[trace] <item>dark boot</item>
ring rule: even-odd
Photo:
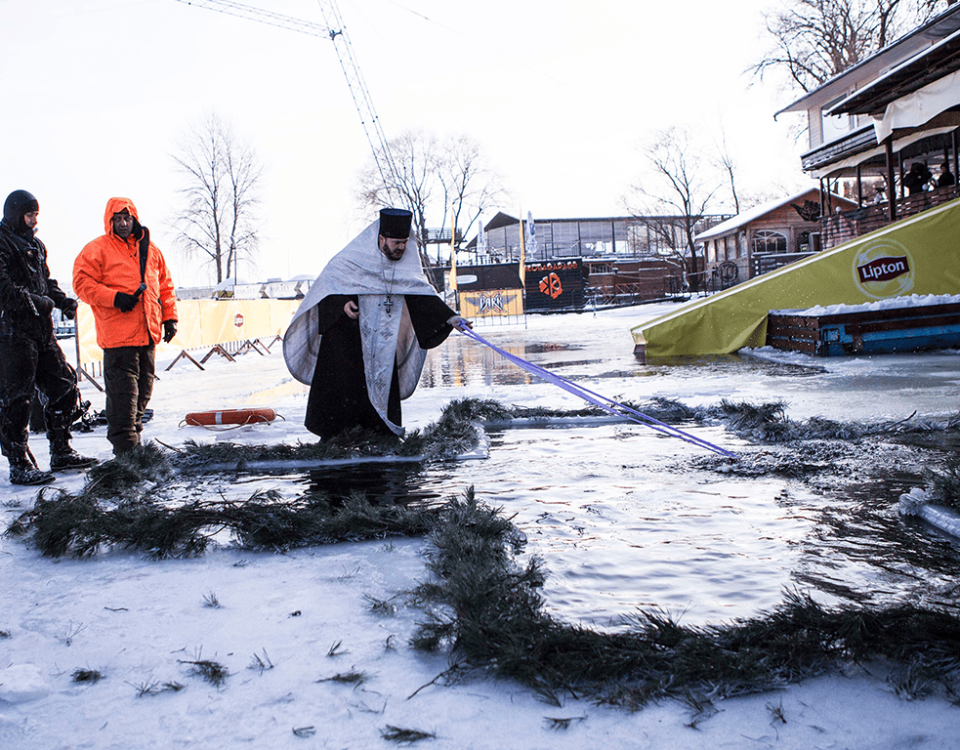
[[[99,463],[99,459],[84,456],[76,452],[70,445],[70,436],[68,430],[52,430],[48,433],[50,438],[50,465],[51,471],[63,471],[87,468]]]
[[[132,454],[142,450],[143,446],[139,443],[131,443],[127,442],[119,443],[114,444],[113,451],[114,456],[119,457],[119,456]]]
[[[33,463],[25,459],[24,460],[10,461],[9,479],[11,484],[20,485],[37,485],[48,484],[55,481],[57,477],[52,473],[40,471]]]
[[[92,457],[83,456],[68,446],[65,450],[61,450],[55,453],[51,453],[50,465],[51,471],[61,471],[88,468],[99,463],[99,459]]]

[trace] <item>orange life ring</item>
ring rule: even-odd
[[[259,423],[272,422],[277,416],[273,409],[265,408],[247,408],[245,409],[237,409],[188,413],[184,420],[186,424],[196,426],[227,425],[245,425]]]

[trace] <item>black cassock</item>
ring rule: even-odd
[[[319,303],[319,332],[322,337],[316,366],[310,388],[305,420],[306,429],[326,440],[342,432],[358,427],[386,434],[393,434],[371,403],[367,392],[359,321],[350,319],[343,310],[347,301],[358,302],[355,295],[329,295]],[[429,349],[440,345],[454,329],[445,322],[455,314],[440,298],[432,295],[403,295],[420,347]],[[394,424],[401,425],[401,406],[397,367],[394,360],[387,415]]]

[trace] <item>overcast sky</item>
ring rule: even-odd
[[[357,173],[371,155],[332,42],[168,0],[0,0],[3,105],[0,192],[29,189],[41,203],[40,234],[49,248],[53,273],[68,283],[74,258],[85,243],[102,232],[105,201],[116,194],[131,198],[173,268],[178,286],[203,285],[211,279],[173,249],[170,225],[182,183],[171,158],[183,133],[206,112],[215,112],[254,147],[266,168],[262,191],[264,223],[259,268],[240,267],[240,276],[255,280],[315,273],[373,216],[359,214],[354,194]],[[739,167],[739,188],[749,192],[789,191],[809,183],[801,172],[794,114],[773,121],[773,113],[795,98],[767,84],[750,86],[744,71],[767,47],[762,12],[774,6],[771,0],[741,0],[735,8],[708,0],[674,3],[598,0],[591,2],[496,0],[474,3],[437,0],[339,0],[339,7],[359,65],[388,139],[407,129],[468,135],[477,141],[513,198],[506,211],[542,219],[623,215],[622,197],[644,172],[643,147],[657,130],[676,125],[691,128],[707,150],[724,138]],[[323,24],[322,14],[315,0],[246,0],[246,4]]]

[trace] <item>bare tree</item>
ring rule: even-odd
[[[184,186],[180,191],[185,204],[173,221],[177,229],[176,244],[190,256],[198,256],[214,266],[217,284],[237,274],[237,263],[241,257],[253,262],[258,248],[259,214],[259,190],[263,169],[253,148],[239,141],[231,128],[213,113],[206,115],[183,136],[178,153],[172,156],[179,172],[184,175]]]
[[[465,234],[484,211],[501,203],[505,196],[498,177],[489,166],[477,143],[465,135],[452,136],[442,140],[422,130],[405,131],[387,144],[395,170],[395,174],[382,175],[372,157],[358,175],[357,200],[364,212],[389,206],[408,208],[413,214],[419,248],[425,267],[429,265],[424,249],[429,227],[447,228],[452,210],[456,228]]]
[[[744,190],[738,187],[738,162],[730,150],[726,140],[725,134],[721,134],[721,142],[717,147],[718,151],[715,161],[715,168],[723,175],[729,189],[730,201],[730,206],[734,215],[738,215],[742,212],[767,202],[790,194],[796,191],[796,185],[769,185],[763,188],[750,190]]]
[[[736,181],[736,173],[737,165],[735,159],[729,149],[726,139],[725,132],[721,131],[721,141],[718,147],[719,152],[717,159],[718,165],[725,175],[728,182],[731,196],[734,214],[740,214],[740,197],[738,193]]]
[[[372,157],[359,174],[359,186],[356,193],[358,201],[364,209],[390,207],[406,208],[412,212],[418,245],[418,249],[422,252],[427,234],[427,212],[439,187],[437,177],[439,170],[439,146],[435,136],[419,129],[405,132],[388,143],[389,155],[378,154],[377,161]],[[395,172],[391,174],[381,175],[377,162],[387,164],[392,162]]]
[[[651,180],[647,183],[635,185],[624,201],[627,210],[644,225],[679,262],[686,266],[688,281],[694,292],[699,289],[701,269],[695,237],[719,187],[719,181],[714,182],[714,172],[692,144],[689,133],[681,128],[674,127],[660,132],[644,153],[652,174]]]
[[[785,73],[791,86],[808,92],[879,50],[898,37],[906,29],[940,11],[955,0],[787,0],[782,8],[766,17],[767,30],[774,40],[774,48],[748,70],[761,80],[770,72]]]
[[[506,202],[508,198],[498,176],[490,166],[476,141],[465,135],[453,136],[445,143],[439,165],[438,178],[442,187],[445,210],[453,214],[453,225],[465,235],[473,228],[483,212]],[[444,213],[443,226],[451,224],[449,213]]]

